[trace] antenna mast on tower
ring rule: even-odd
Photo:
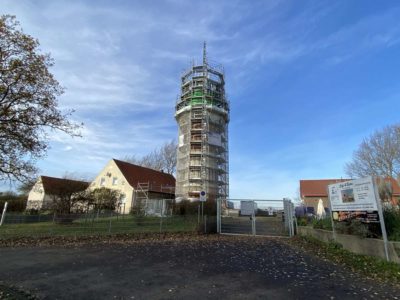
[[[204,41],[203,48],[203,66],[206,66],[207,62],[207,58],[206,45],[206,41]]]

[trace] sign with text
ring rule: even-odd
[[[378,211],[335,211],[333,214],[333,220],[339,222],[353,220],[359,220],[364,223],[380,223]]]
[[[375,196],[374,185],[372,177],[368,177],[359,179],[328,185],[329,198],[331,203],[331,207],[332,211],[377,211],[377,200]]]

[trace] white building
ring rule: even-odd
[[[143,200],[147,207],[156,206],[153,202],[159,199],[174,199],[175,178],[171,175],[163,172],[143,167],[115,159],[111,159],[91,184],[90,189],[102,188],[102,187],[119,191],[121,195],[121,204],[119,209],[121,213],[128,214],[137,202]]]
[[[28,196],[26,210],[43,210],[50,209],[52,204],[57,197],[58,199],[58,195],[62,194],[66,191],[71,191],[73,192],[82,191],[88,188],[89,184],[88,182],[74,180],[68,179],[51,177],[47,176],[40,176],[37,181],[32,188]]]

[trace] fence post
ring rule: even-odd
[[[291,221],[292,235],[293,237],[295,233],[294,228],[295,224],[294,223],[294,205],[291,201],[290,199],[290,207]]]
[[[198,205],[198,226],[200,223],[200,202]]]
[[[8,202],[5,202],[1,218],[0,222],[0,226],[2,226],[2,224],[3,224],[6,213],[7,208],[8,204]]]
[[[337,239],[336,236],[335,226],[333,218],[332,204],[331,203],[330,195],[329,184],[326,188],[327,193],[328,197],[329,207],[330,216],[332,229],[332,234],[334,242],[336,242]]]
[[[111,227],[112,219],[112,215],[113,211],[111,210],[110,214],[109,227],[108,233],[110,234],[111,232]]]
[[[384,250],[386,258],[386,259],[389,263],[390,260],[388,248],[388,242],[386,229],[384,219],[383,211],[381,201],[378,190],[377,182],[377,178],[373,178],[373,184],[375,196],[376,201],[378,210],[378,214],[380,221],[382,236],[384,246]]]
[[[296,234],[297,236],[298,232],[298,226],[297,219],[294,207],[294,204],[292,204],[293,206],[293,208],[294,212],[293,210],[294,220],[294,229],[295,227],[294,234]]]
[[[221,233],[221,199],[217,199],[217,233]]]
[[[252,235],[255,236],[256,234],[256,229],[255,216],[254,205],[254,201],[253,204],[253,212],[251,217],[252,225]]]
[[[164,200],[163,198],[161,207],[160,222],[160,233],[162,232],[163,218],[164,210],[165,198]]]

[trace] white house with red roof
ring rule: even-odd
[[[103,188],[113,189],[119,191],[121,195],[121,199],[119,207],[120,212],[125,214],[129,213],[136,203],[141,200],[148,204],[151,200],[168,199],[174,199],[175,179],[172,175],[159,171],[122,161],[115,159],[111,159],[96,177],[90,186],[90,189]]]

